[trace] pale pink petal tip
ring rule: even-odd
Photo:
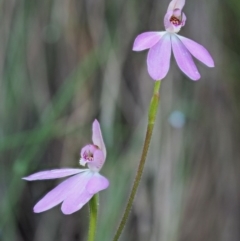
[[[146,32],[137,36],[134,42],[133,47],[133,51],[140,51],[151,48],[153,46],[159,41],[162,36],[162,32]]]
[[[185,0],[172,0],[169,5],[168,10],[168,11],[176,9],[178,9],[182,10],[182,8],[183,8],[185,4]]]
[[[39,180],[50,179],[60,178],[69,176],[82,172],[86,171],[88,169],[78,169],[70,168],[67,168],[63,169],[59,169],[44,171],[39,172],[23,178],[22,179],[29,181]]]
[[[182,42],[191,54],[196,58],[207,66],[210,67],[214,67],[214,61],[208,51],[201,45],[197,43],[190,39],[186,38],[182,36],[178,36]]]
[[[101,130],[99,122],[95,119],[92,126],[92,138],[93,144],[99,147],[103,152],[105,157],[106,157],[106,149],[105,144],[103,139]]]

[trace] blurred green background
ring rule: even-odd
[[[40,214],[34,214],[32,208],[37,201],[57,184],[58,180],[35,182],[21,181],[22,177],[38,171],[62,167],[78,167],[80,148],[91,141],[91,122],[96,118],[100,121],[109,156],[101,173],[110,179],[111,184],[108,189],[100,193],[100,212],[97,241],[111,241],[125,206],[140,157],[146,128],[147,110],[151,97],[153,82],[147,72],[146,61],[147,51],[136,53],[131,50],[134,39],[140,32],[163,30],[163,20],[169,1],[164,0],[0,0],[0,241],[65,241],[86,240],[88,225],[88,211],[87,204],[81,211],[69,216],[64,216],[60,210],[60,206]],[[212,69],[203,66],[196,61],[202,76],[201,81],[193,82],[183,75],[177,67],[173,57],[170,71],[161,86],[161,103],[143,178],[127,225],[121,240],[130,241],[240,241],[240,235],[240,85],[240,0],[187,0],[184,11],[187,16],[186,26],[179,33],[205,46],[214,58],[216,67]]]

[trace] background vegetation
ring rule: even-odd
[[[100,195],[100,218],[97,241],[110,241],[115,231],[130,190],[140,156],[146,127],[146,116],[153,86],[153,82],[147,73],[146,62],[147,52],[136,53],[131,50],[134,39],[138,33],[150,30],[163,30],[163,20],[169,1],[165,0],[40,0],[0,0],[0,241],[65,241],[86,240],[88,221],[88,213],[87,206],[73,215],[65,216],[60,212],[59,206],[47,212],[35,215],[32,210],[35,203],[49,190],[57,184],[57,180],[28,183],[20,178],[41,170],[63,167],[78,167],[79,153],[82,146],[91,141],[91,123],[96,118],[100,121],[109,156],[101,173],[110,178],[111,186]],[[181,73],[172,58],[171,70],[163,81],[161,91],[161,102],[153,139],[143,179],[130,218],[122,239],[128,241],[201,241],[240,241],[240,154],[239,150],[240,138],[240,68],[240,23],[239,19],[240,4],[238,0],[213,0],[209,1],[187,0],[184,11],[188,19],[180,34],[190,38],[205,46],[213,56],[216,66],[213,70],[197,63],[203,78],[196,83],[191,81]]]

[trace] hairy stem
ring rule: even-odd
[[[159,103],[159,93],[161,82],[162,81],[156,81],[154,87],[153,95],[151,101],[149,108],[148,117],[148,125],[146,134],[144,144],[140,161],[137,172],[131,192],[128,201],[122,218],[116,233],[114,237],[113,241],[117,241],[119,238],[123,230],[127,220],[132,207],[135,196],[142,176],[147,155],[150,143],[155,122],[156,118],[157,111]]]
[[[95,239],[97,223],[98,211],[98,194],[95,194],[91,199],[89,202],[89,209],[90,215],[89,228],[88,237],[88,241],[94,241]]]

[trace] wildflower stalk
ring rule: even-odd
[[[88,241],[94,241],[95,239],[97,223],[98,209],[98,194],[95,194],[91,199],[89,202],[89,209],[90,217],[89,224]]]
[[[156,118],[157,111],[159,103],[159,91],[160,89],[161,81],[156,81],[154,87],[153,95],[151,101],[149,108],[148,117],[148,125],[144,143],[142,154],[133,186],[130,194],[129,199],[122,218],[116,233],[114,237],[113,241],[117,241],[119,238],[123,230],[127,220],[132,207],[135,196],[142,176],[147,155],[150,143],[155,122]]]

